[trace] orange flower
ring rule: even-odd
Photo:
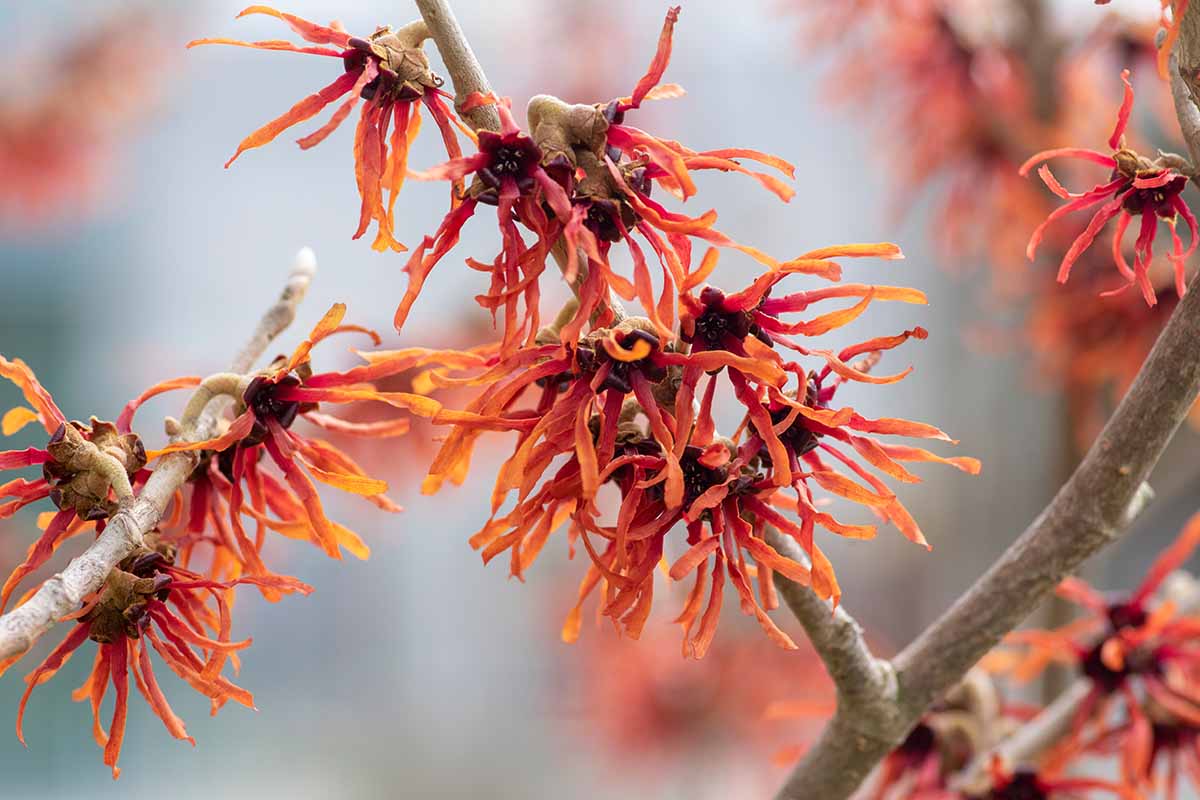
[[[34,64],[9,64],[9,70],[37,76],[37,91],[7,91],[0,104],[0,227],[7,234],[28,234],[30,225],[75,224],[88,215],[110,211],[124,186],[117,183],[121,150],[132,141],[161,97],[166,78],[176,68],[165,51],[160,7],[124,7],[117,12],[89,18],[86,26],[54,26],[36,41],[26,31],[22,43],[42,55]],[[153,61],[160,69],[142,68]]]
[[[252,42],[220,38],[201,39],[189,42],[188,47],[206,44],[221,44],[304,53],[340,59],[344,71],[335,81],[295,104],[291,109],[246,137],[225,166],[230,166],[243,151],[267,144],[288,128],[318,115],[328,104],[348,95],[325,124],[297,141],[303,150],[319,144],[349,116],[361,97],[364,101],[355,135],[355,176],[361,198],[360,219],[353,238],[361,238],[373,220],[378,227],[373,249],[401,251],[406,249],[394,236],[394,204],[406,177],[408,152],[420,129],[419,101],[439,127],[447,154],[453,159],[461,155],[454,130],[457,120],[442,98],[448,96],[439,89],[443,81],[432,73],[421,45],[427,35],[423,25],[406,27],[395,31],[385,25],[366,38],[352,37],[336,23],[325,27],[263,5],[248,7],[238,15],[265,14],[284,21],[311,46],[299,46],[280,40]],[[384,192],[390,192],[385,203]]]
[[[34,480],[17,478],[0,485],[0,499],[12,498],[0,503],[0,519],[8,518],[30,504],[49,498],[59,510],[42,525],[44,532],[29,548],[24,561],[14,569],[0,589],[0,609],[5,607],[19,583],[48,561],[63,542],[89,529],[103,530],[104,521],[118,508],[112,494],[113,480],[121,480],[129,487],[141,481],[146,458],[140,439],[132,433],[120,433],[114,424],[92,419],[90,425],[68,421],[29,367],[21,359],[8,360],[0,355],[0,375],[18,385],[30,407],[16,406],[4,414],[0,424],[3,435],[11,435],[33,421],[40,422],[51,435],[45,448],[30,447],[24,450],[0,451],[0,471],[41,465],[42,476]],[[99,471],[96,458],[108,459],[121,473]]]
[[[1156,289],[1157,303],[1148,308],[1140,294],[1119,293],[1095,302],[1095,295],[1114,287],[1109,272],[1092,270],[1093,263],[1103,260],[1107,254],[1090,251],[1084,255],[1082,275],[1065,286],[1035,293],[1024,333],[1028,349],[1045,381],[1065,389],[1072,403],[1072,423],[1079,452],[1085,452],[1106,422],[1116,401],[1126,392],[1179,301],[1173,289],[1167,287],[1166,270],[1151,268],[1151,279]],[[1200,406],[1189,415],[1193,427],[1200,422]],[[1154,267],[1166,267],[1160,260]]]
[[[252,575],[268,575],[259,557],[264,526],[293,538],[310,539],[333,558],[341,558],[340,547],[363,559],[370,550],[355,533],[327,519],[312,479],[364,497],[386,512],[401,510],[385,495],[387,483],[367,476],[353,460],[329,443],[289,430],[298,417],[315,413],[318,402],[343,403],[374,400],[432,415],[440,406],[429,398],[401,393],[382,393],[354,377],[350,388],[314,388],[338,384],[338,373],[312,374],[309,354],[316,344],[339,331],[362,332],[358,327],[341,325],[346,306],[336,303],[294,352],[248,382],[240,397],[239,414],[218,437],[200,442],[178,442],[149,454],[152,460],[170,452],[196,450],[213,452],[193,477],[186,530],[196,541],[207,538],[208,521],[216,525],[217,544],[231,550]],[[358,430],[354,423],[318,415],[308,418],[339,430]],[[258,462],[265,453],[283,476],[283,484],[261,469]],[[248,539],[241,519],[247,513],[259,524],[255,542]],[[375,426],[374,435],[387,435],[387,429]],[[389,374],[387,368],[374,371],[381,375]],[[221,499],[229,513],[221,513]],[[228,526],[218,521],[227,516]]]
[[[641,642],[632,642],[610,630],[599,630],[565,658],[571,659],[563,688],[563,703],[580,709],[581,734],[590,747],[597,748],[625,772],[646,770],[669,780],[672,764],[688,769],[698,758],[717,759],[717,766],[735,767],[747,763],[761,763],[775,741],[775,722],[803,707],[812,716],[792,726],[797,737],[816,735],[819,723],[834,711],[834,688],[816,654],[808,647],[798,652],[762,651],[756,639],[734,635],[702,665],[680,659],[676,646],[664,628],[651,625]],[[770,770],[758,770],[765,782],[778,780]],[[669,794],[657,792],[643,784],[646,794]],[[744,789],[748,796],[758,796],[749,788]]]
[[[506,100],[495,104],[502,123],[500,132],[482,131],[478,134],[478,152],[472,156],[455,159],[414,176],[423,179],[445,179],[458,184],[464,177],[475,176],[465,198],[449,211],[433,237],[426,237],[404,266],[410,281],[393,319],[397,331],[401,329],[429,274],[440,260],[457,242],[462,228],[480,203],[495,205],[502,243],[501,251],[490,265],[468,260],[470,267],[492,274],[489,292],[476,300],[491,312],[494,319],[503,308],[504,324],[501,352],[509,352],[519,344],[531,344],[538,329],[539,278],[545,268],[546,260],[562,229],[545,210],[545,206],[563,222],[570,214],[566,192],[541,164],[542,151],[513,119]],[[516,223],[532,231],[536,238],[531,247],[527,245]],[[464,108],[493,103],[493,98],[475,97]],[[525,305],[525,317],[518,319],[521,300]]]
[[[1108,143],[1114,152],[1111,156],[1092,150],[1077,148],[1060,148],[1038,152],[1021,166],[1019,174],[1026,175],[1037,164],[1039,177],[1058,196],[1069,201],[1055,210],[1033,233],[1027,248],[1027,256],[1032,260],[1047,227],[1066,214],[1100,205],[1086,228],[1066,251],[1059,268],[1058,282],[1065,283],[1075,262],[1092,244],[1109,219],[1118,218],[1112,242],[1113,261],[1126,283],[1118,292],[1136,283],[1148,305],[1154,306],[1158,299],[1148,273],[1159,219],[1166,221],[1170,229],[1174,247],[1169,257],[1174,265],[1176,293],[1181,297],[1186,290],[1185,263],[1200,243],[1200,229],[1194,216],[1180,195],[1189,180],[1181,171],[1181,165],[1172,156],[1161,156],[1151,161],[1125,146],[1124,134],[1132,111],[1134,96],[1128,69],[1122,72],[1125,91],[1116,124]],[[1043,162],[1056,157],[1069,157],[1097,163],[1113,170],[1111,179],[1083,193],[1069,193],[1057,180]],[[1132,269],[1124,260],[1121,240],[1134,217],[1140,218],[1140,226],[1134,249],[1134,262]],[[1191,242],[1186,252],[1175,229],[1177,216],[1182,216],[1189,228]]]
[[[121,774],[117,764],[123,743],[128,712],[129,676],[131,671],[138,690],[172,736],[196,744],[170,706],[156,679],[150,656],[151,647],[175,674],[212,701],[214,715],[229,699],[253,709],[252,695],[220,675],[225,662],[251,643],[230,641],[232,588],[239,583],[267,583],[279,592],[310,594],[312,588],[290,577],[246,578],[225,583],[212,581],[173,565],[174,547],[148,537],[149,546],[133,554],[108,576],[104,585],[73,616],[79,623],[36,669],[26,677],[27,688],[19,704],[16,725],[18,739],[25,744],[22,726],[26,707],[34,688],[50,680],[88,638],[98,643],[91,673],[72,698],[91,701],[94,736],[115,779]],[[115,692],[114,714],[106,732],[101,724],[100,708],[110,682]]]

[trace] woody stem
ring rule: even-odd
[[[858,622],[840,606],[836,608],[813,592],[810,587],[793,582],[777,572],[773,575],[777,589],[794,615],[801,624],[814,648],[822,660],[837,690],[839,708],[849,709],[861,703],[869,706],[894,693],[896,677],[890,663],[874,656],[864,638],[862,629]],[[808,556],[794,539],[781,533],[772,526],[767,526],[764,539],[780,554],[798,563],[809,566]],[[888,713],[888,708],[871,708],[868,713],[872,715]]]
[[[142,544],[143,537],[160,522],[169,504],[198,463],[199,454],[191,450],[167,454],[158,463],[139,495],[131,503],[127,500],[109,520],[103,532],[82,554],[71,561],[63,571],[50,577],[27,602],[0,617],[0,672],[32,647],[36,641],[62,618],[76,610],[85,597],[98,590],[112,569]],[[290,324],[315,272],[315,258],[306,247],[297,257],[287,284],[279,299],[263,316],[250,339],[233,361],[231,372],[240,374],[248,372],[274,339]],[[174,440],[202,441],[214,435],[223,404],[212,402],[211,388],[198,390],[207,398],[192,418],[187,415]]]

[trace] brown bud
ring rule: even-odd
[[[116,511],[117,504],[110,500],[111,476],[96,467],[101,456],[108,456],[115,460],[131,479],[146,463],[146,453],[139,436],[133,433],[120,434],[114,424],[93,418],[88,426],[76,421],[65,423],[54,435],[47,446],[50,458],[43,467],[43,476],[52,486],[50,498],[61,509],[73,509],[80,518],[91,521],[106,518]]]
[[[120,637],[139,638],[147,622],[146,603],[169,584],[169,577],[160,574],[153,577],[140,578],[117,567],[109,573],[101,590],[97,603],[81,620],[90,623],[89,639],[101,643],[111,643]]]

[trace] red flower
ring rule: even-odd
[[[18,739],[25,744],[21,723],[33,689],[51,679],[87,639],[99,643],[90,676],[72,696],[77,700],[91,700],[94,736],[115,779],[121,773],[117,765],[123,742],[128,712],[129,676],[132,672],[137,689],[173,737],[195,743],[170,706],[156,679],[150,655],[151,647],[175,674],[212,701],[214,715],[229,699],[253,709],[252,695],[220,675],[224,664],[251,641],[231,642],[231,589],[238,583],[266,584],[281,592],[309,594],[312,588],[290,577],[246,578],[222,584],[173,565],[174,547],[148,537],[146,547],[128,557],[108,576],[103,587],[72,616],[79,624],[26,679],[28,686],[19,704],[16,726]],[[101,725],[100,708],[110,682],[115,692],[114,714],[106,732]]]
[[[461,202],[451,209],[433,236],[427,236],[410,258],[405,270],[409,275],[409,284],[395,314],[394,325],[400,331],[431,270],[457,242],[463,225],[472,217],[479,203],[495,205],[503,248],[491,265],[468,260],[470,267],[492,274],[489,292],[476,298],[494,317],[503,308],[504,324],[501,352],[508,352],[520,344],[531,344],[539,326],[537,307],[540,296],[538,282],[551,249],[562,228],[554,223],[543,207],[543,203],[564,222],[570,213],[566,192],[541,165],[542,152],[529,136],[520,130],[504,100],[495,104],[502,123],[501,132],[479,131],[477,154],[455,159],[415,176],[424,179],[446,179],[458,184],[467,175],[475,178]],[[532,246],[527,246],[517,226],[518,222],[537,236]],[[466,105],[492,103],[494,99],[475,96]],[[525,306],[525,317],[518,319],[521,300]]]
[[[219,38],[190,41],[189,47],[206,44],[222,44],[311,54],[340,59],[345,71],[335,81],[295,104],[291,109],[246,137],[225,166],[230,166],[243,151],[267,144],[285,130],[320,113],[329,103],[349,95],[322,127],[297,141],[303,150],[319,144],[347,118],[361,97],[365,101],[355,135],[355,176],[361,198],[360,220],[353,238],[360,238],[374,220],[378,232],[372,246],[376,250],[406,250],[394,237],[394,205],[406,175],[408,151],[420,128],[419,103],[423,104],[439,128],[447,154],[452,158],[461,155],[453,127],[459,123],[442,99],[441,79],[433,75],[421,45],[428,35],[423,23],[415,23],[395,31],[385,25],[366,38],[352,37],[338,25],[322,26],[266,6],[254,5],[237,15],[266,14],[284,21],[311,46],[299,46],[280,40],[253,42]],[[384,190],[390,193],[385,204]]]
[[[340,546],[365,559],[368,550],[356,534],[328,520],[312,479],[364,497],[388,512],[401,509],[385,496],[386,483],[368,476],[351,459],[330,444],[289,430],[298,417],[316,411],[317,402],[343,403],[375,400],[432,414],[438,407],[436,401],[415,395],[379,392],[363,381],[350,388],[316,388],[312,385],[337,386],[338,373],[313,374],[309,363],[312,346],[340,331],[363,331],[358,327],[341,325],[346,306],[336,303],[289,358],[280,360],[241,387],[239,412],[225,432],[213,439],[197,442],[178,442],[149,454],[151,459],[180,450],[212,451],[213,455],[194,476],[187,530],[197,534],[203,533],[218,492],[228,505],[229,535],[221,538],[236,542],[240,558],[252,575],[268,575],[257,553],[262,541],[252,542],[246,534],[240,517],[248,513],[262,524],[293,537],[310,538],[332,558],[341,558]],[[260,469],[258,461],[265,454],[275,464],[287,484],[286,488]],[[334,428],[354,428],[353,423],[334,420]],[[244,482],[251,496],[252,506],[245,506]],[[267,507],[280,518],[277,522],[265,515]],[[316,416],[316,424],[328,424],[324,417]]]
[[[1111,180],[1075,195],[1064,189],[1044,163],[1037,172],[1054,194],[1070,201],[1056,210],[1033,232],[1026,253],[1032,260],[1049,224],[1071,212],[1100,205],[1085,230],[1075,240],[1062,259],[1058,274],[1059,283],[1066,281],[1076,260],[1093,242],[1108,221],[1117,218],[1112,247],[1114,263],[1127,285],[1138,285],[1148,306],[1157,303],[1155,290],[1148,275],[1159,218],[1169,223],[1174,248],[1169,257],[1174,265],[1176,291],[1181,297],[1186,290],[1185,261],[1196,251],[1200,236],[1196,219],[1181,196],[1189,177],[1181,171],[1185,166],[1177,157],[1162,155],[1151,161],[1125,146],[1124,135],[1132,110],[1134,95],[1126,70],[1122,72],[1125,94],[1109,144],[1114,151],[1111,156],[1092,150],[1073,148],[1046,150],[1034,155],[1020,167],[1023,176],[1035,166],[1051,158],[1068,157],[1090,161],[1113,169]],[[1140,219],[1132,269],[1126,262],[1122,252],[1122,240],[1128,226],[1136,218]],[[1186,252],[1175,229],[1177,216],[1182,216],[1189,228],[1191,240]]]
[[[17,451],[0,451],[0,471],[41,465],[43,477],[33,480],[18,478],[0,485],[0,498],[14,498],[0,504],[0,519],[10,517],[22,508],[48,497],[59,510],[44,525],[44,532],[28,549],[25,560],[14,569],[0,589],[0,609],[6,606],[17,585],[46,562],[63,542],[89,528],[92,522],[97,531],[103,530],[104,521],[117,510],[117,500],[132,496],[132,487],[144,477],[141,472],[147,458],[141,441],[135,434],[119,432],[115,425],[92,418],[89,425],[68,421],[28,366],[19,359],[9,361],[0,355],[0,376],[17,384],[31,408],[19,405],[5,413],[0,424],[4,435],[11,435],[32,421],[41,422],[51,436],[45,448],[32,447]]]
[[[871,340],[836,352],[801,346],[790,334],[819,336],[856,318],[874,298],[923,302],[922,294],[907,289],[849,284],[767,299],[766,292],[792,270],[784,268],[763,276],[745,291],[731,296],[709,287],[697,298],[689,292],[716,266],[715,250],[709,252],[698,269],[681,281],[682,345],[665,338],[648,318],[628,318],[611,328],[600,327],[570,345],[543,344],[489,360],[474,377],[456,378],[434,371],[432,385],[482,385],[481,395],[467,407],[471,422],[453,429],[431,467],[424,491],[435,491],[446,478],[461,482],[483,419],[521,430],[513,455],[502,466],[493,491],[493,516],[471,540],[486,562],[508,550],[513,574],[521,577],[556,529],[570,519],[570,540],[580,539],[592,561],[562,635],[576,638],[584,601],[602,586],[601,610],[635,639],[641,633],[652,603],[655,568],[667,550],[667,537],[680,521],[685,524],[687,550],[668,571],[673,581],[696,575],[679,622],[685,633],[684,655],[703,656],[715,633],[726,575],[739,595],[743,610],[754,615],[771,638],[784,647],[796,647],[766,613],[777,605],[770,576],[777,570],[835,600],[841,595],[831,565],[814,541],[815,524],[841,535],[869,539],[875,527],[844,524],[818,510],[808,482],[869,507],[915,541],[925,543],[915,522],[884,483],[823,437],[850,445],[868,464],[904,481],[918,480],[900,461],[941,461],[973,473],[979,466],[973,458],[944,459],[922,449],[881,443],[863,433],[948,438],[934,427],[895,419],[870,420],[849,409],[828,409],[837,387],[847,379],[887,384],[908,373],[881,377],[868,374],[879,353],[925,331]],[[724,370],[748,417],[733,441],[718,436],[712,412],[720,372]],[[836,256],[898,256],[895,245],[852,245],[816,250],[794,261],[798,270],[836,274]],[[782,556],[763,540],[767,523],[796,538],[813,559],[812,569]],[[856,305],[802,322],[785,324],[779,316],[839,296],[863,298]],[[615,524],[601,523],[600,488],[611,482],[621,494]],[[774,352],[776,342],[826,363],[812,374]],[[851,478],[820,459],[817,449],[849,467]],[[712,374],[696,411],[698,380],[706,373]],[[511,492],[516,492],[516,506],[499,516]],[[796,374],[798,389],[785,392],[788,373]],[[796,500],[782,496],[781,487],[794,487]],[[799,514],[799,525],[776,509]],[[758,581],[762,603],[754,597],[753,582]]]
[[[1107,792],[1125,800],[1140,800],[1140,795],[1128,787],[1101,780],[1085,778],[1050,778],[1028,769],[1019,769],[1009,774],[995,760],[992,765],[993,788],[979,800],[1067,800],[1098,791]]]

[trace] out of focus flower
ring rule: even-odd
[[[662,625],[651,624],[641,642],[634,643],[610,630],[598,630],[581,647],[568,674],[560,707],[578,710],[581,736],[588,747],[602,751],[625,773],[646,772],[668,782],[672,766],[706,764],[714,770],[735,769],[750,764],[750,773],[764,780],[758,788],[765,793],[776,778],[764,765],[778,742],[783,720],[787,717],[793,741],[815,734],[834,709],[834,690],[817,655],[808,647],[797,652],[763,651],[757,639],[734,635],[702,665],[679,659],[677,644]],[[804,745],[797,741],[786,753],[793,756]]]
[[[1200,725],[1200,656],[1195,646],[1200,639],[1200,619],[1180,611],[1172,600],[1156,600],[1155,593],[1169,574],[1183,564],[1200,543],[1200,513],[1187,523],[1175,542],[1158,557],[1139,586],[1130,593],[1116,598],[1106,598],[1078,579],[1066,579],[1057,592],[1087,610],[1089,615],[1056,631],[1024,630],[1010,634],[1006,641],[1022,651],[994,656],[993,666],[1003,668],[1020,680],[1030,679],[1054,661],[1074,664],[1091,683],[1091,691],[1073,720],[1069,735],[1057,747],[1060,761],[1091,749],[1120,752],[1125,782],[1135,787],[1151,784],[1155,756],[1174,747],[1180,735]],[[1126,722],[1113,729],[1108,726],[1113,704],[1119,704]]]
[[[1163,285],[1169,283],[1168,270],[1160,259],[1150,270],[1151,281],[1155,285],[1158,302],[1149,308],[1139,293],[1119,293],[1096,300],[1096,295],[1114,287],[1108,272],[1091,269],[1092,263],[1104,260],[1109,254],[1089,250],[1082,258],[1086,269],[1066,286],[1035,293],[1024,330],[1027,345],[1044,380],[1062,387],[1070,402],[1072,430],[1079,453],[1086,451],[1108,418],[1116,401],[1126,392],[1178,302],[1176,293]],[[1200,422],[1200,406],[1190,416],[1193,427]]]
[[[871,800],[959,800],[963,795],[950,788],[962,770],[1014,731],[1018,725],[1018,721],[1006,713],[1003,701],[989,676],[981,670],[975,668],[926,713],[901,744],[890,753],[882,763],[871,796]]]
[[[1180,195],[1189,180],[1184,171],[1189,167],[1180,157],[1164,153],[1151,160],[1126,147],[1124,134],[1133,108],[1134,92],[1126,69],[1122,74],[1125,90],[1124,99],[1118,112],[1116,125],[1108,143],[1113,152],[1111,156],[1092,150],[1077,148],[1060,148],[1038,152],[1020,167],[1022,176],[1040,164],[1038,172],[1044,183],[1058,196],[1069,201],[1055,210],[1033,233],[1027,248],[1028,258],[1033,259],[1047,227],[1066,214],[1100,205],[1086,228],[1074,241],[1063,257],[1058,272],[1058,282],[1067,282],[1072,267],[1083,252],[1089,248],[1109,220],[1118,218],[1112,242],[1112,256],[1118,271],[1127,284],[1118,291],[1136,284],[1148,305],[1156,304],[1157,296],[1149,276],[1159,219],[1167,223],[1172,237],[1173,249],[1169,257],[1174,265],[1176,293],[1181,296],[1186,290],[1185,263],[1200,243],[1200,229],[1194,216]],[[1056,157],[1077,158],[1111,168],[1113,172],[1110,180],[1079,194],[1068,192],[1057,180],[1043,162]],[[1130,222],[1140,220],[1132,267],[1125,261],[1122,241]],[[1176,231],[1177,217],[1182,217],[1189,227],[1190,243],[1186,252]]]
[[[80,28],[81,34],[58,39],[59,27],[54,41],[38,45],[44,61],[23,66],[19,73],[38,76],[36,80],[10,82],[0,102],[0,230],[21,225],[51,226],[69,214],[73,222],[100,208],[102,200],[109,203],[115,187],[111,185],[120,149],[159,100],[169,69],[156,9],[144,8],[117,12]],[[161,69],[144,69],[145,63],[158,63]]]
[[[1164,79],[1168,78],[1168,62],[1179,35],[1181,22],[1188,8],[1190,0],[1160,0],[1162,12],[1160,26],[1166,33],[1158,47],[1157,64],[1160,77]],[[1112,0],[1093,0],[1098,5],[1108,4]]]
[[[361,97],[364,101],[355,135],[355,176],[361,198],[360,219],[353,238],[360,238],[374,220],[378,228],[373,249],[401,251],[407,249],[394,237],[394,205],[406,176],[408,151],[420,128],[420,107],[422,103],[439,128],[448,157],[459,157],[460,151],[453,125],[458,121],[443,100],[442,80],[433,74],[421,45],[429,35],[422,21],[394,30],[384,25],[366,38],[350,36],[337,22],[325,27],[263,5],[249,6],[238,15],[267,14],[283,21],[312,46],[301,46],[280,40],[250,42],[221,38],[196,39],[187,45],[222,44],[311,54],[339,59],[343,72],[336,80],[292,106],[288,111],[247,136],[226,164],[227,168],[243,151],[267,144],[288,128],[312,118],[337,99],[347,97],[324,125],[297,141],[303,150],[319,144],[348,118]]]
[[[1020,159],[1014,155],[1037,146],[1053,123],[1045,115],[1043,91],[1052,92],[1057,76],[1033,76],[1021,61],[1018,12],[1012,5],[992,4],[979,13],[947,0],[864,0],[848,3],[798,2],[806,25],[805,53],[838,45],[827,93],[831,103],[851,112],[860,123],[864,112],[873,115],[882,134],[876,144],[893,181],[892,204],[898,215],[914,209],[914,193],[924,190],[933,202],[928,235],[940,247],[946,263],[958,269],[983,257],[995,275],[991,288],[1010,294],[1019,281],[1021,229],[1028,230],[1047,212],[1044,198],[1014,173]],[[830,38],[829,30],[843,34]]]

